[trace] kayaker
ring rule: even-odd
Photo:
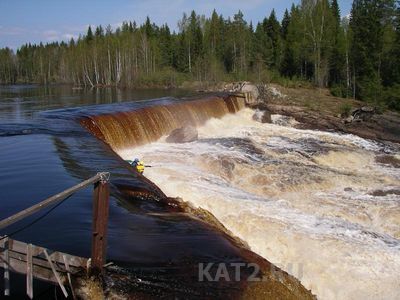
[[[136,168],[137,171],[141,174],[143,174],[145,166],[143,161],[142,161],[137,158],[135,158],[131,164],[132,166]]]

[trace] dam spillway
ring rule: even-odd
[[[244,98],[233,96],[218,97],[217,96],[200,99],[170,104],[153,106],[130,111],[103,114],[85,117],[79,122],[94,135],[101,140],[110,145],[113,150],[117,151],[153,142],[177,128],[188,125],[197,126],[203,125],[206,121],[212,118],[220,118],[229,113],[233,113],[237,112],[245,106],[245,102]]]

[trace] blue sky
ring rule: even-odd
[[[27,42],[33,43],[66,40],[86,32],[88,25],[105,25],[110,24],[115,27],[125,20],[136,20],[139,24],[143,22],[147,15],[158,25],[167,23],[172,29],[176,29],[177,22],[182,16],[183,12],[189,13],[194,9],[197,13],[209,16],[214,8],[225,17],[231,16],[240,9],[244,14],[246,20],[256,23],[270,14],[271,10],[275,8],[278,18],[281,18],[285,9],[290,9],[292,3],[298,4],[300,0],[190,0],[115,0],[111,1],[97,0],[63,0],[0,0],[0,47],[9,47],[15,49]],[[347,15],[350,11],[352,0],[339,0],[342,16]]]

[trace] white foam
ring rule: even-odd
[[[250,119],[254,111],[245,109],[235,115],[229,115],[221,119],[213,119],[199,129],[199,141],[185,144],[167,144],[162,141],[119,153],[124,158],[139,157],[157,167],[145,169],[145,175],[155,182],[169,196],[180,196],[196,205],[209,210],[230,230],[248,243],[253,250],[299,278],[305,286],[322,299],[395,299],[400,297],[398,285],[400,262],[400,196],[392,194],[381,197],[372,197],[371,192],[377,189],[399,189],[399,170],[374,163],[375,153],[382,150],[379,144],[350,135],[297,129],[270,124],[261,124]]]

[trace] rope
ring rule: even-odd
[[[31,222],[24,226],[16,230],[15,231],[0,238],[0,241],[7,238],[12,236],[30,227],[36,223],[41,220],[48,215],[55,209],[72,196],[72,194],[65,198],[55,205],[41,216],[37,218]],[[108,172],[101,172],[103,173],[99,173],[101,182],[108,182],[108,181],[110,177],[110,173]]]
[[[26,225],[0,238],[0,241],[4,239],[8,238],[30,227],[36,223],[41,220],[48,215],[56,208],[59,206],[65,201],[73,195],[69,195],[69,196],[65,198],[55,205],[50,209],[42,215]]]

